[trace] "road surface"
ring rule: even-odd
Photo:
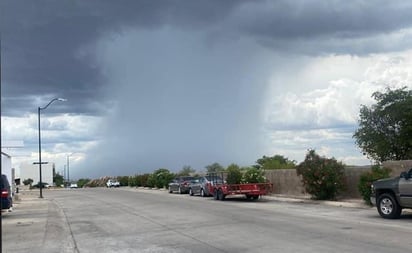
[[[222,201],[186,195],[170,194],[165,191],[124,188],[91,188],[81,189],[44,190],[44,199],[33,198],[24,200],[17,204],[14,211],[3,216],[3,252],[160,252],[164,253],[185,252],[231,252],[235,253],[246,252],[368,252],[379,253],[412,252],[412,217],[410,213],[402,216],[400,220],[385,220],[380,217],[375,209],[338,207],[319,204],[295,203],[285,202],[266,197],[256,202],[237,199],[229,199]]]

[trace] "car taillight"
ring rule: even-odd
[[[9,193],[8,193],[7,189],[2,189],[1,192],[1,197],[8,197]]]

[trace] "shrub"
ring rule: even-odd
[[[90,181],[90,179],[84,178],[80,179],[77,181],[77,184],[79,188],[83,188],[83,186],[87,185]]]
[[[133,175],[135,176],[129,176],[128,181],[128,185],[131,187],[135,187],[139,186],[137,184],[138,181],[137,180],[138,175]]]
[[[337,162],[334,158],[329,159],[316,154],[315,150],[309,150],[304,161],[297,166],[297,174],[302,176],[302,182],[304,186],[306,191],[311,194],[312,198],[320,200],[335,200],[338,193],[345,189],[344,170],[344,166],[341,162]]]
[[[136,178],[136,182],[138,187],[142,186],[145,187],[152,187],[149,182],[149,178],[151,178],[151,174],[145,173],[147,174],[138,175]]]
[[[26,178],[23,182],[24,185],[31,185],[33,183],[33,179],[29,178],[27,180]]]
[[[155,175],[153,174],[149,174],[147,178],[147,179],[145,187],[154,188],[156,184],[156,182]]]
[[[246,171],[243,175],[242,180],[243,183],[263,183],[267,180],[266,179],[264,175],[264,171],[261,169],[253,167],[249,168],[248,167]]]
[[[171,180],[175,177],[175,175],[171,173],[168,169],[160,168],[161,169],[157,169],[153,174],[152,173],[148,180],[149,187],[164,188],[168,185]]]
[[[117,179],[120,184],[120,186],[128,186],[129,181],[129,177],[127,176],[118,176]]]
[[[391,170],[388,168],[382,168],[378,165],[374,165],[373,167],[372,165],[371,171],[368,171],[361,174],[358,185],[358,190],[366,204],[371,205],[370,199],[371,193],[371,186],[372,182],[376,181],[376,180],[384,178],[388,178],[390,175]]]
[[[227,176],[226,180],[228,184],[241,184],[242,174],[238,165],[234,164],[232,164],[228,166],[227,171]]]

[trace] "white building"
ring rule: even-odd
[[[40,180],[39,175],[39,165],[37,164],[27,163],[23,163],[21,164],[20,165],[20,179],[22,184],[24,180],[29,179],[29,178],[33,180],[33,184],[37,184]],[[47,164],[42,164],[42,182],[44,183],[48,183],[51,187],[53,184],[53,179],[54,163],[49,163]]]

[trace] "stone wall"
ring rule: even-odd
[[[391,175],[392,177],[397,176],[399,176],[401,172],[409,170],[411,167],[412,169],[412,160],[404,160],[400,161],[389,161],[383,162],[383,166],[391,169]]]
[[[273,184],[274,188],[274,194],[288,195],[297,196],[307,196],[307,195],[301,182],[301,177],[297,176],[295,169],[282,169],[280,170],[274,170],[266,171],[266,178]],[[341,194],[340,198],[361,198],[359,193],[357,187],[361,174],[369,170],[370,172],[371,166],[345,166],[345,178],[347,187],[345,191]],[[405,160],[403,161],[387,161],[383,163],[383,166],[392,169],[391,176],[398,176],[403,171],[409,170],[412,166],[412,160]]]
[[[281,169],[277,170],[271,170],[265,171],[265,176],[273,185],[274,194],[280,194],[297,196],[301,195],[305,195],[305,191],[303,186],[301,182],[301,177],[296,175],[296,169]]]

